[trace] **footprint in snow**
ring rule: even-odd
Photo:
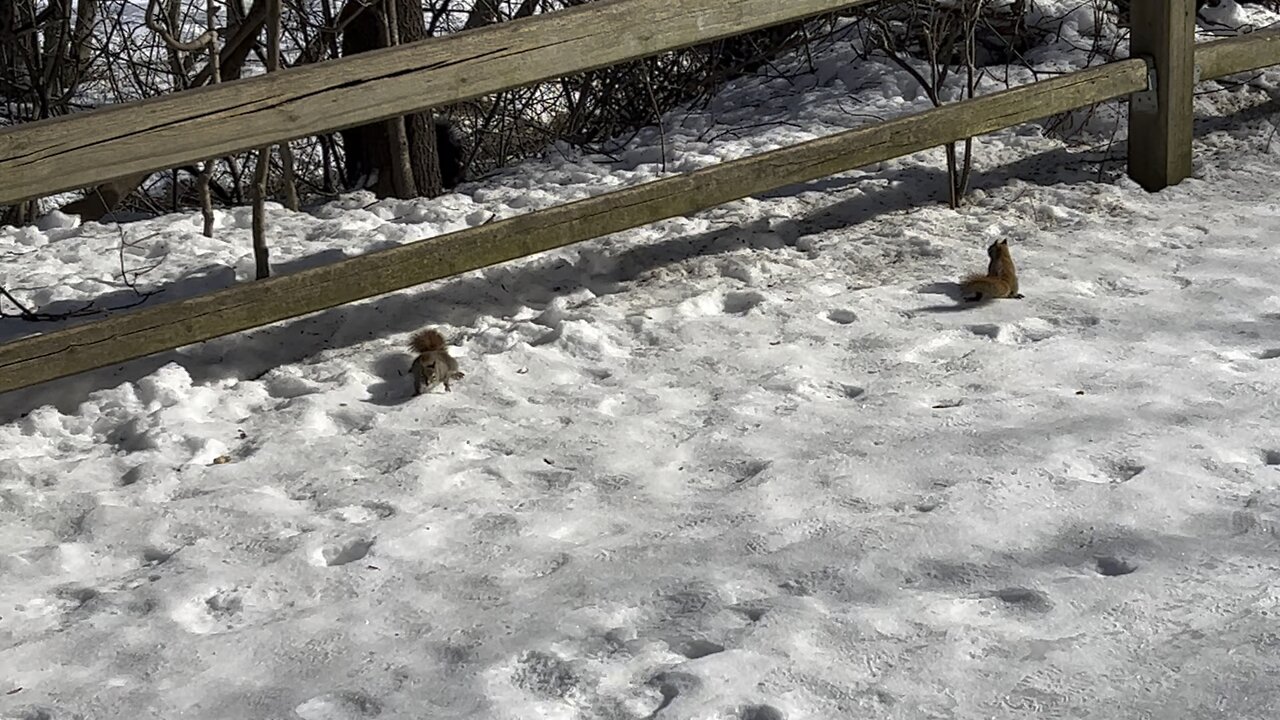
[[[312,698],[295,707],[294,712],[303,720],[357,720],[379,716],[382,712],[381,704],[374,697],[359,691],[343,691],[334,693],[329,693]]]
[[[1002,326],[998,324],[987,323],[969,325],[967,329],[976,336],[988,338],[994,340],[999,340],[1002,330]]]
[[[1119,484],[1127,482],[1138,476],[1146,469],[1144,465],[1126,461],[1109,460],[1102,463],[1101,472],[1105,479],[1113,484]]]
[[[726,314],[744,314],[756,307],[764,301],[764,296],[757,292],[745,291],[729,292],[724,296],[722,308]]]
[[[1096,570],[1100,575],[1111,577],[1127,575],[1136,571],[1137,565],[1122,558],[1104,555],[1095,558]]]
[[[1047,594],[1041,591],[1022,587],[1010,587],[990,592],[989,597],[995,597],[1010,606],[1020,609],[1038,613],[1049,612],[1053,607],[1053,603]]]
[[[668,641],[668,647],[674,652],[692,660],[701,658],[725,651],[725,646],[700,638],[687,638],[683,639],[672,639]]]
[[[986,338],[1002,344],[1013,345],[1022,345],[1039,342],[1054,336],[1054,331],[1046,321],[1035,318],[1022,323],[1007,324],[989,323],[981,323],[969,325],[967,329],[976,336]]]
[[[688,317],[703,317],[721,314],[744,315],[764,301],[765,297],[760,293],[752,291],[735,291],[726,293],[710,292],[690,298],[680,303],[677,307],[679,313]]]
[[[650,684],[657,686],[662,698],[660,703],[648,718],[656,718],[682,695],[694,693],[701,689],[703,682],[697,677],[690,674],[678,672],[662,672],[650,679]]]
[[[756,484],[756,482],[773,464],[771,460],[753,459],[742,463],[735,468],[730,470],[735,477],[734,482],[736,486],[751,485]]]
[[[651,720],[664,717],[669,707],[678,702],[691,702],[696,705],[701,700],[705,702],[707,694],[703,680],[693,674],[676,671],[659,672],[649,681],[649,685],[656,686],[662,699],[647,718]],[[716,716],[736,720],[786,720],[786,715],[779,709],[771,705],[751,703],[738,706]],[[685,714],[673,708],[678,716]]]
[[[783,712],[774,706],[763,704],[759,705],[748,705],[739,709],[736,716],[738,720],[785,720],[785,716]]]
[[[374,539],[356,538],[323,547],[318,552],[317,565],[330,566],[336,566],[348,564],[365,558],[374,543]]]
[[[865,388],[856,385],[843,383],[838,383],[838,390],[840,395],[847,399],[853,400],[862,397],[866,392]]]
[[[177,625],[193,635],[213,635],[232,631],[245,626],[250,620],[244,616],[245,608],[243,592],[237,588],[217,589],[207,596],[193,598],[175,608],[170,616]]]
[[[844,309],[833,309],[826,314],[826,318],[830,321],[837,324],[845,325],[853,323],[858,320],[858,316],[852,310]]]

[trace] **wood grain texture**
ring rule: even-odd
[[[27,124],[0,132],[0,205],[273,144],[313,134],[347,128],[713,40],[827,12],[867,4],[872,0],[602,0],[594,3],[460,33],[155,98]]]
[[[1237,37],[1196,44],[1195,61],[1201,69],[1201,80],[1212,80],[1238,73],[1251,71],[1274,65],[1280,64],[1280,28],[1255,32]]]
[[[686,215],[733,200],[831,175],[1125,95],[1145,87],[1147,66],[1142,60],[1124,60],[858,129],[441,236],[262,281],[241,284],[211,294],[146,308],[91,323],[0,345],[0,393],[424,283],[672,217]]]
[[[1152,110],[1145,110],[1131,99],[1130,105],[1128,159],[1128,174],[1148,191],[1156,191],[1177,183],[1189,176],[1192,170],[1193,107],[1195,56],[1195,0],[1132,0],[1130,8],[1131,18],[1130,56],[1150,58],[1155,69],[1157,85],[1157,102]]]

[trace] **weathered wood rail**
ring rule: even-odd
[[[200,160],[363,124],[615,64],[820,14],[875,2],[869,0],[602,0],[586,5],[427,40],[79,114],[28,123],[0,133],[0,205]]]
[[[1183,13],[1193,0],[1133,0],[1133,6],[1150,5],[1136,12],[1164,30],[1135,40],[1154,55],[1119,61],[583,200],[273,278],[239,285],[202,296],[147,308],[0,345],[0,393],[424,283],[798,183],[808,181],[1127,95],[1136,106],[1131,114],[1132,131],[1161,135],[1159,141],[1131,143],[1130,172],[1152,190],[1182,180],[1190,170],[1191,86],[1197,66],[1204,81],[1280,63],[1280,32],[1269,32],[1192,46]],[[66,127],[92,117],[136,117],[140,103],[0,133],[0,173],[28,167],[37,194],[109,179],[108,170],[89,168],[70,180],[56,179],[78,161],[94,162],[109,148],[139,148],[136,137],[168,131],[168,120],[143,131],[97,132],[80,144],[66,137]],[[222,107],[217,115],[234,129],[206,142],[197,139],[165,154],[163,163],[182,162],[387,116],[386,110],[332,113],[321,120],[292,116],[302,107],[323,109],[325,100],[348,99],[346,87],[308,91],[282,104],[259,98],[275,75],[221,86],[260,82],[239,110]],[[513,26],[541,21],[568,44],[578,37],[570,28],[583,29],[583,12],[604,6],[619,16],[679,4],[684,18],[701,17],[711,28],[643,44],[647,54],[769,24],[705,9],[732,5],[764,12],[784,4],[751,0],[609,0],[568,11],[556,22],[535,18],[477,31],[490,39],[465,47],[503,55],[499,64],[515,68],[521,56],[492,48]],[[381,52],[406,65],[405,74],[428,82],[434,72],[454,79],[435,82],[429,94],[413,100],[381,63],[372,63],[377,80],[352,78],[353,84],[379,83],[398,114],[481,94],[458,67],[482,67],[484,52],[451,63],[426,45],[451,41],[447,38]],[[185,119],[175,123],[208,123],[206,100],[179,101],[195,91],[157,100]],[[793,0],[784,12],[769,15],[771,23],[864,3]],[[606,64],[598,54],[557,66],[571,72]],[[489,67],[485,92],[514,87]],[[252,117],[273,117],[273,130],[248,132]],[[0,201],[26,181],[0,177]],[[543,80],[552,69],[542,66],[517,77],[524,81]],[[145,157],[125,172],[159,168],[161,160]],[[514,47],[523,30],[517,27],[502,47]],[[529,53],[547,52],[544,36]],[[363,93],[359,105],[371,105]]]

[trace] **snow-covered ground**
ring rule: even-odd
[[[1280,143],[1273,140],[1279,70],[1200,97],[1195,178],[1153,196],[1097,164],[1100,152],[1073,152],[1029,125],[979,139],[972,202],[957,213],[941,206],[943,154],[936,150],[457,278],[0,397],[0,718],[370,718],[796,720],[803,718],[1272,718],[1280,704],[1280,430],[1280,194]],[[121,260],[119,228],[52,217],[39,228],[0,228],[0,285],[46,311],[131,302],[118,271],[160,263],[138,281],[165,301],[251,277],[248,209],[220,213],[216,239],[202,238],[197,214],[121,225],[130,243]],[[465,227],[660,176],[659,135],[648,132],[618,161],[556,153],[436,201],[381,201],[358,194],[306,213],[271,210],[272,253],[280,271]],[[666,172],[681,171],[922,108],[924,101],[890,65],[852,61],[849,46],[832,48],[805,82],[741,80],[707,110],[668,117]],[[1009,237],[1027,297],[954,311],[948,283],[985,265],[985,245]],[[452,391],[412,399],[407,336],[425,325],[444,329],[467,376]],[[46,329],[3,318],[0,340]]]

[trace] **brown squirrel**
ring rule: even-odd
[[[1007,240],[1000,240],[988,246],[988,254],[990,259],[986,275],[970,275],[961,282],[962,296],[969,301],[982,301],[998,298],[1022,299],[1023,295],[1019,293],[1019,287],[1017,275],[1008,245]]]
[[[456,360],[447,352],[445,338],[436,329],[425,329],[411,336],[409,347],[418,354],[411,366],[410,370],[414,380],[414,397],[426,391],[430,391],[436,384],[443,384],[445,390],[451,392],[450,380],[463,378],[465,373],[459,372]]]

